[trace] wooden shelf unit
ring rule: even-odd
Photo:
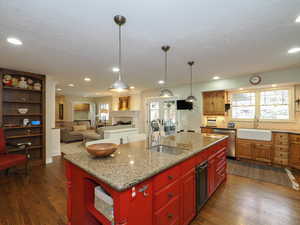
[[[10,103],[15,104],[13,103],[24,104],[41,104],[41,102],[36,102],[24,101],[16,100],[14,101],[3,101],[3,103]]]
[[[25,117],[39,116],[43,116],[43,114],[39,113],[35,113],[37,114],[3,114],[3,116],[10,117],[24,117],[27,118]]]
[[[3,89],[13,90],[14,91],[25,91],[38,92],[42,92],[42,90],[39,90],[27,89],[15,87],[3,86]],[[21,74],[20,78],[22,76]],[[28,77],[27,75],[26,77]]]
[[[19,79],[24,76],[26,80],[31,79],[35,83],[41,83],[41,90],[27,89],[10,86],[5,86],[1,80],[0,84],[0,96],[2,103],[0,110],[0,126],[4,128],[6,139],[10,142],[18,143],[23,142],[30,142],[33,144],[30,148],[32,151],[31,159],[34,165],[45,164],[45,108],[45,75],[0,68],[0,76],[2,81],[5,74],[8,74],[15,78]],[[23,119],[29,119],[29,121],[37,120],[40,121],[40,125],[23,126]],[[19,108],[28,108],[28,112],[25,114],[20,114],[18,111]],[[20,149],[14,148],[9,148],[8,152],[15,152],[20,151]],[[15,126],[6,126],[9,124]]]
[[[9,139],[7,140],[12,139],[24,138],[33,137],[41,136],[44,134],[40,133],[36,133],[38,134],[32,134],[22,135],[10,136],[6,136],[6,139]]]
[[[19,129],[27,129],[36,128],[40,128],[43,126],[38,125],[40,126],[22,126],[8,127],[4,127],[4,130]]]

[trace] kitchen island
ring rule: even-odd
[[[209,135],[194,133],[182,133],[162,139],[162,144],[173,147],[168,151],[156,151],[156,149],[149,149],[146,142],[138,142],[121,145],[113,155],[105,158],[94,158],[84,151],[66,156],[66,170],[68,189],[68,225],[97,225],[101,224],[144,225],[178,225],[188,224],[196,215],[196,167],[202,163],[208,160],[207,198],[211,196],[220,184],[226,180],[226,148],[227,136],[217,135]]]

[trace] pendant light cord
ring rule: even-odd
[[[122,57],[121,52],[121,46],[122,48],[121,43],[121,25],[119,25],[119,74],[118,79],[121,80],[121,73],[122,69],[121,68],[122,66],[121,55]]]
[[[192,95],[192,64],[190,67],[190,87],[191,97]]]
[[[168,73],[167,68],[167,52],[165,52],[165,80],[164,78],[165,81],[164,86],[167,86],[167,71]]]

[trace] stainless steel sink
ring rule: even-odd
[[[165,153],[175,155],[183,154],[182,153],[186,150],[175,147],[163,145],[157,145],[152,147],[151,146],[150,151],[153,151]]]

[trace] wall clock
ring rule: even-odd
[[[262,78],[258,75],[253,75],[255,76],[250,77],[249,82],[253,85],[257,85],[261,82]]]

